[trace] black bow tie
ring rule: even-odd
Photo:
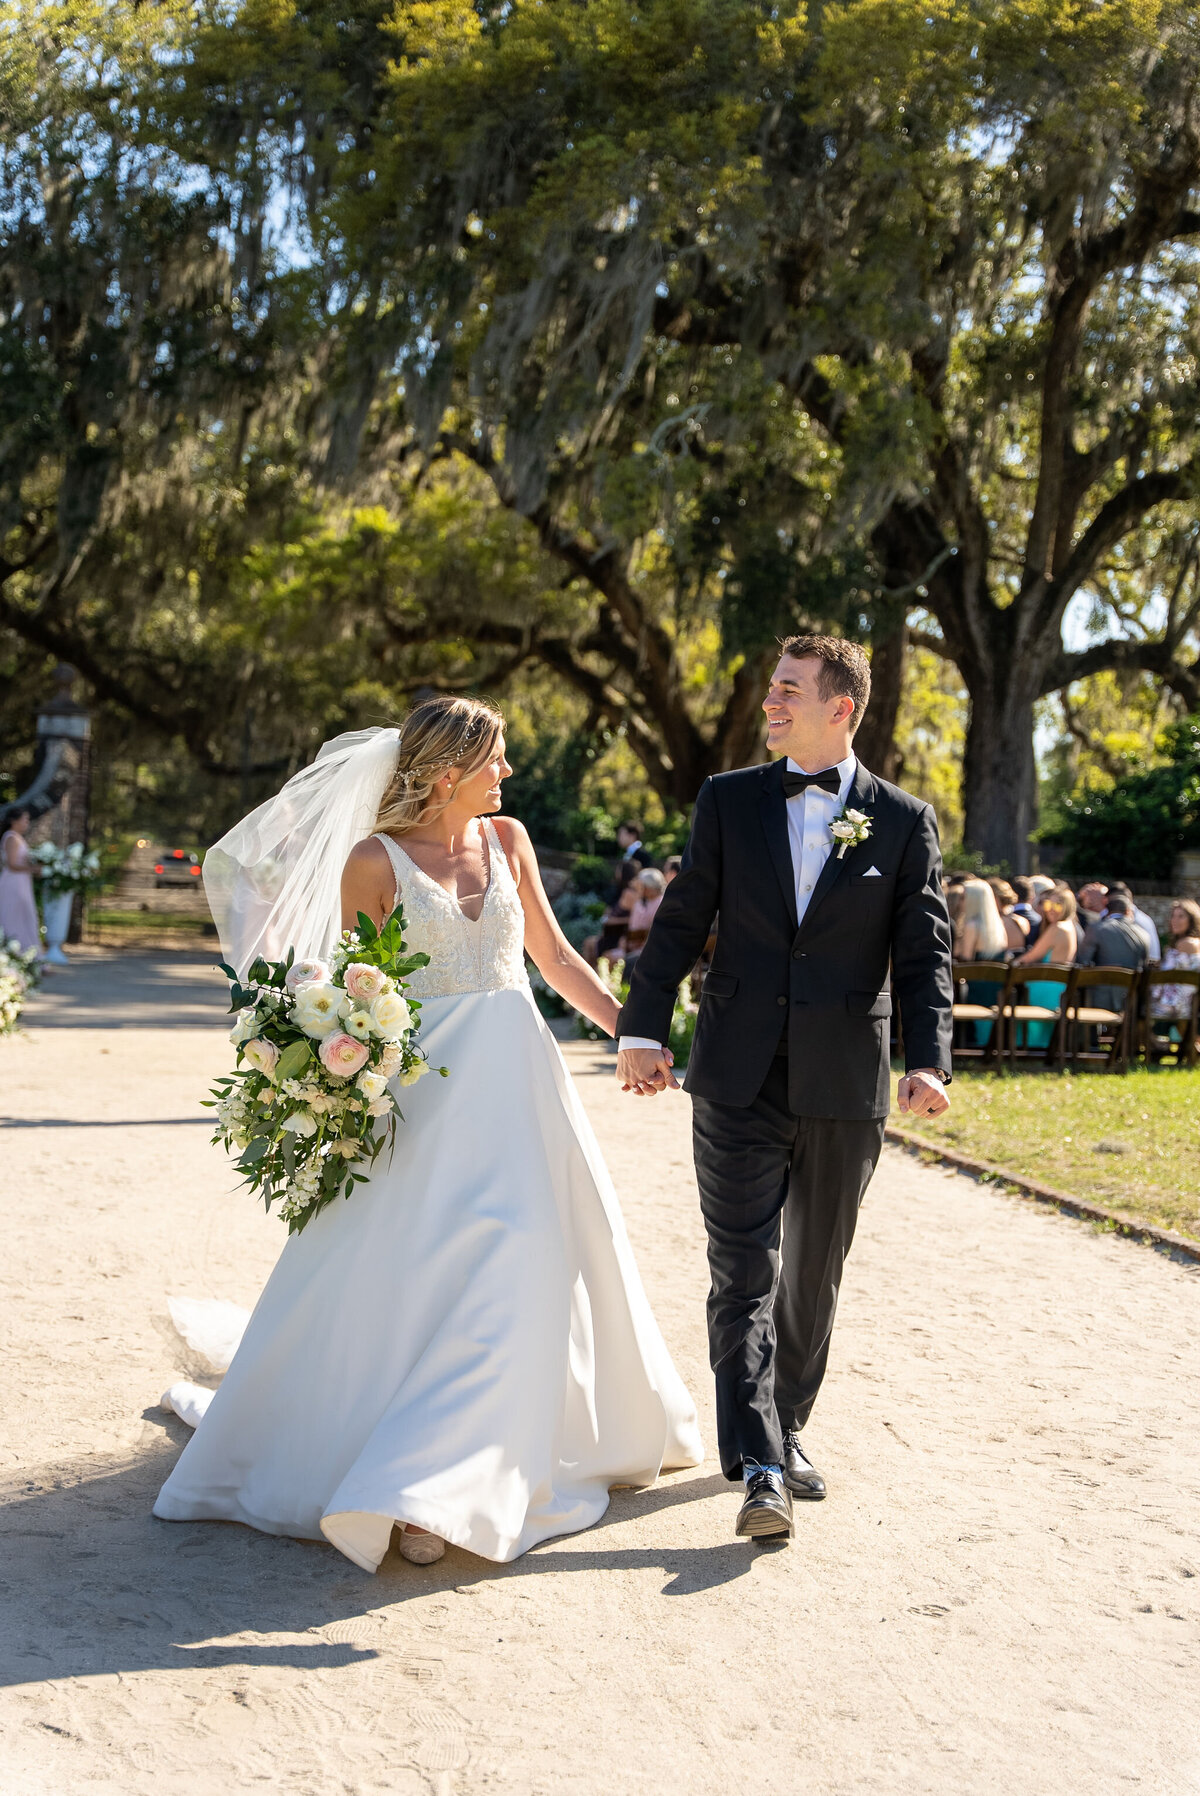
[[[785,797],[790,798],[803,793],[809,788],[814,786],[828,791],[836,795],[840,792],[841,776],[837,766],[816,774],[808,774],[785,767],[782,783]]]

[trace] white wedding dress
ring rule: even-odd
[[[422,1004],[422,1045],[450,1077],[429,1076],[400,1094],[405,1118],[365,1184],[328,1207],[284,1248],[222,1382],[158,1497],[153,1513],[172,1521],[237,1520],[271,1533],[328,1540],[364,1570],[374,1571],[387,1550],[393,1523],[409,1522],[487,1559],[506,1562],[550,1537],[586,1528],[603,1516],[612,1484],[650,1484],[662,1468],[696,1464],[703,1458],[695,1410],[668,1354],[639,1278],[611,1180],[554,1040],[536,1009],[524,967],[522,906],[506,856],[488,822],[489,886],[478,922],[385,836],[403,898],[408,942],[431,957],[410,985]]]

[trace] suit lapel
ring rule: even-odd
[[[786,760],[782,759],[763,770],[761,793],[761,818],[769,852],[781,885],[793,930],[797,922],[795,876],[791,854],[785,797],[782,782]]]
[[[832,848],[814,888],[811,899],[800,927],[801,933],[813,918],[819,907],[853,870],[858,856],[869,847],[869,841],[850,848],[839,858],[836,845]],[[872,775],[858,762],[846,802],[847,806],[865,812],[874,823],[873,805],[876,794],[876,786]]]

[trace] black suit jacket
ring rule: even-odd
[[[889,1024],[894,993],[899,1002],[907,1066],[950,1070],[952,985],[950,928],[940,882],[941,864],[936,821],[931,807],[858,766],[847,803],[871,818],[871,836],[840,858],[832,850],[798,927],[781,762],[711,777],[700,791],[681,869],[667,890],[633,973],[618,1032],[666,1041],[678,986],[696,962],[719,912],[716,952],[703,991],[685,1086],[699,1096],[743,1108],[755,1100],[786,1029],[790,1108],[796,1115],[857,1120],[885,1116],[889,1105]]]

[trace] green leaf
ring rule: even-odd
[[[298,1040],[292,1042],[283,1052],[277,1064],[276,1073],[278,1080],[298,1078],[313,1059],[312,1051],[307,1040]]]
[[[358,933],[364,945],[374,944],[380,933],[373,921],[364,913],[360,911],[357,915]]]
[[[266,1136],[260,1136],[251,1140],[243,1151],[238,1163],[240,1167],[252,1167],[262,1160],[268,1152],[270,1147],[270,1139]]]

